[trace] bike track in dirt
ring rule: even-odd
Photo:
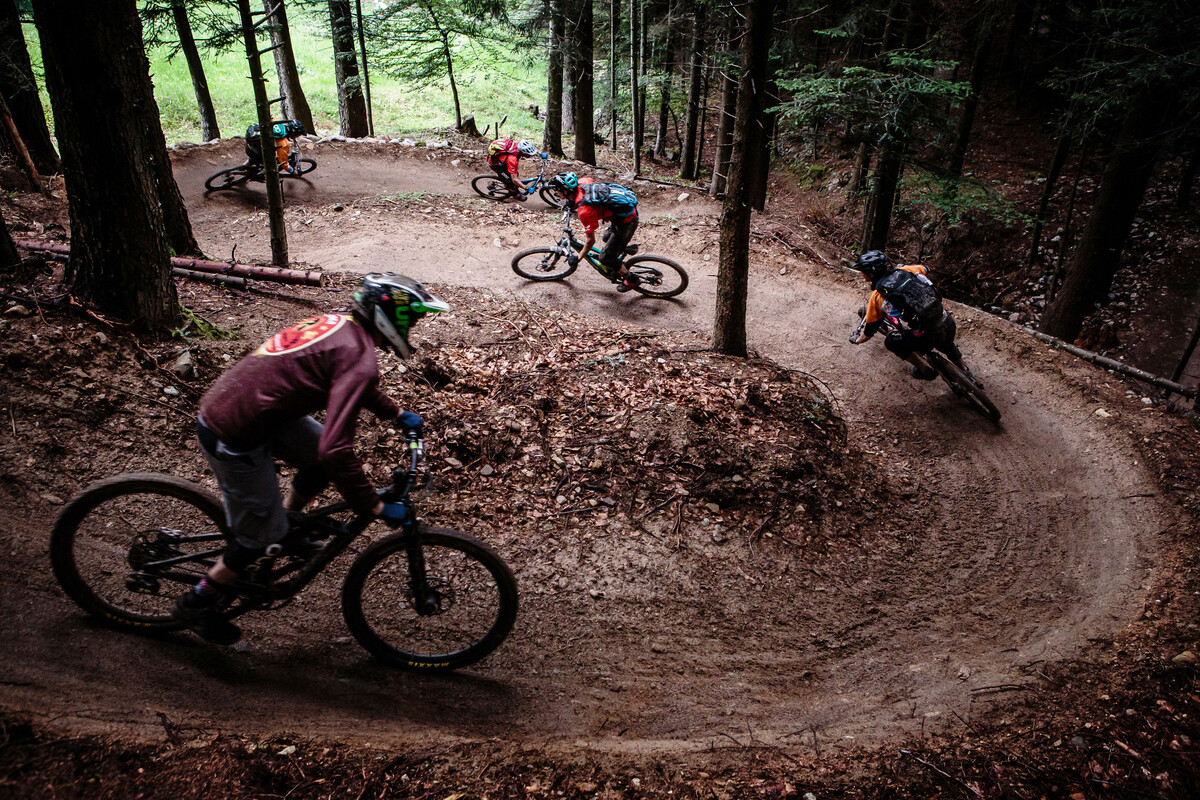
[[[332,590],[299,599],[282,625],[277,614],[251,625],[246,647],[223,652],[182,636],[150,641],[90,626],[52,584],[36,587],[0,626],[11,644],[5,704],[76,731],[159,737],[159,711],[185,727],[264,734],[280,732],[380,746],[409,742],[489,740],[562,751],[580,747],[635,754],[694,751],[732,740],[798,747],[811,742],[869,745],[1003,708],[1003,688],[1035,682],[1040,663],[1072,657],[1092,641],[1110,638],[1139,615],[1153,573],[1156,533],[1171,523],[1122,428],[1095,414],[1095,398],[1080,388],[1104,382],[1105,374],[1049,354],[1008,324],[973,310],[954,306],[964,352],[1005,415],[1002,427],[990,426],[936,384],[915,383],[878,340],[857,348],[846,341],[865,292],[851,274],[755,239],[747,329],[752,350],[821,379],[836,397],[854,443],[902,482],[922,524],[889,531],[889,509],[879,509],[874,523],[887,532],[840,575],[809,568],[786,550],[754,550],[737,542],[715,543],[695,531],[682,552],[653,541],[581,540],[569,530],[544,543],[488,538],[517,568],[523,602],[516,632],[494,657],[449,678],[394,673],[372,663],[344,634]],[[513,274],[507,263],[515,250],[554,241],[559,219],[536,200],[501,207],[471,198],[468,180],[482,169],[481,157],[453,151],[346,143],[317,145],[318,168],[307,183],[289,181],[288,236],[292,258],[329,270],[403,272],[430,283],[476,287],[511,295],[536,307],[565,309],[652,328],[711,331],[717,269],[716,204],[696,194],[680,202],[680,189],[641,187],[641,252],[669,255],[686,267],[692,283],[681,299],[666,302],[617,293],[594,272],[582,270],[563,284],[530,284]],[[269,250],[261,186],[205,197],[203,180],[238,159],[237,141],[176,152],[176,174],[200,242],[211,257],[267,258]],[[14,525],[44,538],[44,522],[35,518]],[[808,244],[834,254],[814,236]]]

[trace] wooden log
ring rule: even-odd
[[[171,264],[173,268],[219,275],[298,285],[321,286],[324,282],[324,273],[314,270],[298,270],[212,261],[192,258],[172,257]],[[57,243],[48,243],[14,239],[14,244],[18,247],[39,252],[68,256],[70,252],[69,245]]]
[[[1091,363],[1129,376],[1193,400],[1197,397],[1197,389],[1189,389],[1173,381],[1152,374],[1119,361],[1102,356],[1027,327],[1022,327],[1024,331],[1060,350],[1061,349]]]
[[[243,277],[196,271],[173,267],[172,272],[174,276],[194,281],[227,286],[243,289],[247,289],[248,279]]]

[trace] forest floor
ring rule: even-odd
[[[484,170],[481,153],[389,143],[310,144],[319,170],[287,185],[290,257],[331,273],[325,288],[236,290],[181,283],[184,304],[238,339],[177,338],[148,345],[96,320],[34,299],[53,296],[58,273],[15,277],[5,291],[0,496],[9,566],[3,577],[0,797],[521,797],[1196,796],[1198,582],[1194,564],[1200,464],[1197,430],[1136,386],[1040,344],[1006,319],[954,305],[965,355],[1005,414],[1000,426],[984,422],[939,385],[914,382],[877,340],[855,349],[847,341],[865,290],[837,261],[846,255],[782,202],[756,218],[747,329],[754,358],[741,362],[705,352],[715,301],[718,205],[692,189],[639,183],[642,252],[675,257],[692,276],[687,293],[670,302],[619,294],[590,270],[557,284],[527,284],[507,266],[514,251],[555,240],[561,217],[537,200],[500,205],[470,195],[469,178]],[[513,635],[488,659],[449,678],[396,673],[374,664],[341,628],[336,567],[285,611],[248,617],[244,644],[226,651],[181,634],[151,640],[92,625],[57,587],[47,567],[47,531],[61,504],[87,483],[118,472],[164,471],[211,486],[189,430],[200,391],[226,366],[276,330],[312,313],[344,310],[356,274],[399,270],[427,283],[455,309],[418,327],[419,361],[385,364],[387,390],[427,419],[437,490],[422,506],[429,519],[481,536],[515,567],[523,605]],[[265,259],[269,252],[262,186],[205,196],[204,178],[240,160],[240,140],[176,151],[175,171],[201,245],[210,258]],[[3,210],[15,237],[64,240],[65,208],[19,194]],[[381,480],[390,455],[388,431],[364,424],[359,448]],[[187,349],[197,373],[183,380],[169,369]]]

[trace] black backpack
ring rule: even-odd
[[[940,293],[927,277],[918,273],[897,269],[878,281],[874,287],[893,308],[902,321],[914,329],[931,329],[937,327],[940,322],[944,312]]]
[[[600,206],[612,212],[616,215],[627,216],[634,212],[638,202],[636,195],[629,189],[621,185],[613,183],[594,183],[582,185],[583,197],[580,203]]]

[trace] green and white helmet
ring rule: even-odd
[[[389,346],[402,358],[410,356],[413,349],[409,342],[409,331],[425,314],[448,311],[450,306],[427,291],[422,284],[406,276],[393,273],[373,273],[365,276],[353,296],[353,310],[368,328],[379,332],[385,344]]]

